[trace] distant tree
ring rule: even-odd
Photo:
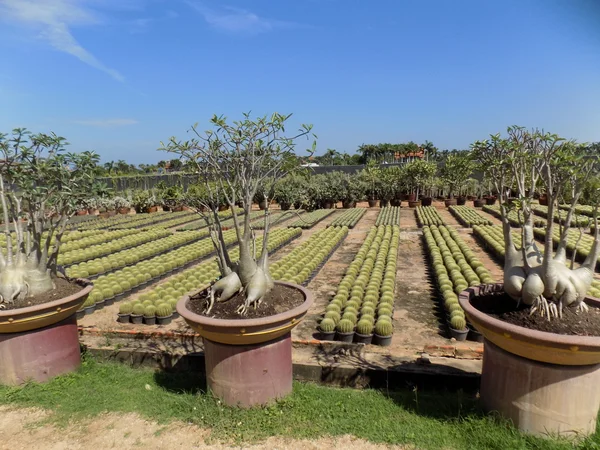
[[[183,168],[183,164],[181,160],[179,159],[173,159],[169,161],[169,171],[179,171]]]

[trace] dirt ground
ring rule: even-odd
[[[342,448],[368,450],[403,449],[408,447],[394,447],[375,444],[349,436],[327,437],[310,440],[297,440],[281,437],[274,437],[257,444],[240,446],[223,443],[206,442],[212,437],[210,431],[196,426],[180,422],[164,425],[146,420],[135,414],[105,414],[91,419],[73,422],[63,429],[43,423],[50,413],[33,408],[23,409],[0,407],[0,450],[84,450],[93,449],[97,450],[116,449],[122,450],[142,448],[147,450],[180,449],[242,449],[319,450],[323,448]]]

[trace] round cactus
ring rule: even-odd
[[[324,318],[320,323],[320,327],[321,331],[326,332],[333,332],[335,329],[336,325],[333,319],[328,318]]]
[[[134,315],[143,315],[144,313],[145,307],[143,304],[139,303],[133,306],[132,313]]]
[[[144,314],[143,312],[144,317],[149,317],[147,318],[155,317],[156,315],[156,307],[152,305],[148,306],[147,305],[144,309]]]
[[[167,303],[162,303],[156,306],[156,316],[159,317],[167,317],[172,315],[172,310],[171,306]]]
[[[333,311],[329,311],[325,313],[324,318],[330,319],[334,321],[334,323],[337,323],[340,319],[341,317],[339,312]]]
[[[465,330],[466,328],[466,321],[464,317],[465,316],[457,316],[459,315],[451,317],[450,324],[451,327],[456,330]]]
[[[368,320],[362,319],[357,323],[356,328],[357,333],[358,333],[362,335],[368,335],[372,334],[373,330],[373,323]]]
[[[346,319],[341,319],[338,323],[336,327],[337,331],[341,333],[350,333],[353,331],[354,327],[354,323],[350,320]]]
[[[380,336],[391,336],[393,332],[393,328],[391,322],[378,320],[375,326],[375,333]]]
[[[133,306],[131,303],[127,302],[124,302],[120,304],[119,309],[119,314],[125,314],[123,315],[130,314],[131,314],[133,310]]]

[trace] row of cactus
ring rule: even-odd
[[[385,225],[400,226],[400,216],[401,208],[398,206],[388,206],[381,209],[376,220],[375,226]]]
[[[306,241],[280,260],[270,265],[270,269],[273,279],[291,282],[298,284],[303,284],[307,283],[312,274],[317,271],[330,255],[333,250],[344,240],[348,233],[348,227],[329,227],[314,234]]]
[[[332,221],[328,226],[346,226],[349,228],[353,228],[358,222],[362,218],[366,211],[366,209],[362,208],[351,208],[341,214]]]
[[[577,227],[585,228],[589,227],[592,221],[590,217],[586,215],[573,214],[571,219],[570,226]],[[541,216],[539,217],[547,218],[548,214],[548,206],[536,204],[532,204],[532,210],[535,214]],[[561,209],[554,211],[554,222],[564,224],[568,215],[568,211]]]
[[[155,222],[163,220],[167,217],[171,217],[172,214],[182,214],[180,213],[158,212],[157,213],[147,214],[120,214],[109,217],[101,218],[80,224],[77,228],[79,230],[95,230],[110,229],[126,223],[131,228],[135,228],[138,223],[149,221]]]
[[[305,229],[310,229],[319,222],[327,217],[336,211],[333,209],[320,209],[304,214],[291,224],[288,226],[293,227],[299,227]]]
[[[96,243],[91,245],[89,238],[71,242],[73,244],[77,244],[78,249],[64,250],[61,245],[61,251],[58,256],[58,265],[67,266],[99,258],[141,245],[145,243],[166,237],[172,234],[166,230],[150,230],[146,231],[132,230],[126,230],[99,232],[98,237],[104,237],[105,240],[95,239]],[[87,247],[85,243],[90,243]]]
[[[395,226],[378,226],[371,229],[364,242],[345,274],[334,297],[326,308],[325,315],[318,327],[324,332],[331,332],[335,329],[340,333],[350,333],[355,330],[358,334],[369,335],[374,332],[380,336],[392,336],[392,314],[393,310],[396,268],[396,259],[399,242],[399,228]]]
[[[476,225],[492,225],[492,221],[487,218],[482,216],[479,212],[472,208],[468,206],[450,206],[449,209],[453,216],[455,216],[460,223],[468,227],[472,227]]]
[[[182,233],[173,234],[166,230],[147,231],[147,233],[156,237],[155,239],[132,248],[128,248],[109,255],[93,259],[77,264],[70,266],[66,271],[67,275],[74,278],[84,278],[110,272],[123,267],[137,263],[165,252],[177,247],[197,241],[207,236],[209,232],[199,231],[193,231]],[[228,243],[234,243],[236,238],[235,234],[230,233]],[[139,235],[148,236],[140,231]],[[133,237],[129,240],[133,242]],[[205,241],[210,242],[208,238]]]
[[[435,207],[431,206],[418,206],[415,210],[417,221],[419,227],[435,225],[444,225],[445,222]]]
[[[185,225],[177,229],[177,231],[184,231],[204,229],[208,226],[206,220],[203,218],[201,218]],[[222,226],[225,226],[224,223],[233,224],[232,213],[230,209],[226,209],[226,210],[218,212],[219,219],[222,223]],[[245,211],[240,208],[236,208],[237,217],[238,216],[244,215]]]
[[[433,227],[425,227],[423,233],[430,257],[432,265],[448,316],[451,328],[458,330],[466,330],[466,319],[463,311],[458,302],[458,294],[470,286],[493,282],[491,275],[460,236],[456,230],[452,228],[431,226]]]
[[[160,215],[158,219],[156,217],[156,213],[153,213],[141,220],[132,222],[127,222],[111,227],[112,230],[132,228],[139,229],[144,229],[156,227],[161,228],[172,228],[192,221],[196,219],[197,215],[194,211],[179,211]]]
[[[514,210],[510,210],[508,213],[507,218],[511,225],[515,227],[521,227],[523,224],[523,218]],[[483,211],[492,215],[501,220],[501,214],[500,205],[485,205],[482,209]],[[533,216],[533,227],[546,227],[546,221],[539,217]]]

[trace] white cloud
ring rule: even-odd
[[[55,49],[70,54],[90,66],[106,73],[118,81],[123,82],[124,78],[118,71],[106,66],[87,50],[80,45],[71,33],[70,27],[91,25],[99,22],[99,15],[89,8],[84,7],[85,0],[0,0],[0,18],[12,23],[29,26],[39,31],[39,37],[43,39]]]
[[[200,13],[208,24],[214,28],[223,31],[231,33],[258,34],[272,31],[276,29],[296,28],[301,25],[295,23],[263,18],[249,11],[232,7],[224,7],[219,10],[209,8],[199,3],[187,1],[189,5]]]
[[[123,126],[134,125],[139,123],[139,121],[134,119],[118,118],[114,118],[110,119],[103,119],[81,120],[76,120],[72,122],[79,125],[93,126],[96,127],[116,127]]]

